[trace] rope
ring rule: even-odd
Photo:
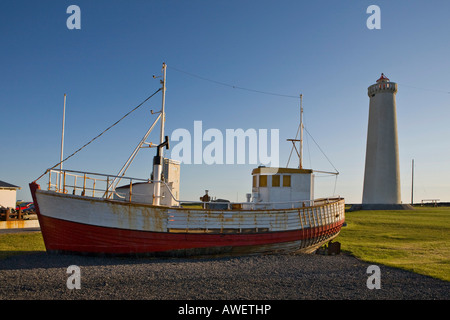
[[[102,132],[85,144],[77,150],[63,160],[59,162],[49,169],[48,169],[40,176],[34,182],[38,181],[41,178],[50,170],[56,167],[70,158],[76,154],[102,135],[116,125],[125,118],[140,107],[146,102],[160,91],[163,89],[161,88],[160,88],[156,91],[137,106],[133,109],[123,116],[117,121]]]

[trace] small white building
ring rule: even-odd
[[[2,206],[8,208],[16,208],[16,194],[17,190],[22,188],[3,181],[0,181],[0,206]]]
[[[298,207],[303,205],[307,206],[312,205],[311,201],[314,200],[314,177],[313,170],[307,169],[260,167],[252,171],[253,180],[252,189],[252,202],[258,205],[261,209],[266,208],[285,208]]]

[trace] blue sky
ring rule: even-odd
[[[205,129],[280,129],[280,165],[286,164],[291,145],[285,139],[295,137],[299,116],[299,100],[235,89],[199,79],[176,70],[182,70],[208,79],[255,90],[303,97],[305,127],[340,173],[336,182],[334,177],[317,178],[316,196],[341,195],[350,203],[360,203],[362,196],[369,100],[366,90],[383,72],[393,81],[398,83],[397,108],[402,196],[403,202],[409,202],[411,195],[411,160],[415,159],[415,201],[430,199],[450,200],[450,44],[448,40],[450,1],[260,1],[243,0],[212,1],[200,0],[98,1],[1,1],[0,6],[0,68],[0,117],[2,121],[0,172],[0,180],[21,186],[17,199],[30,200],[28,184],[59,161],[63,96],[67,93],[65,145],[65,155],[70,154],[124,115],[157,89],[160,83],[151,76],[160,74],[162,62],[167,62],[166,134],[178,128],[193,130],[194,121],[201,120]],[[65,163],[63,168],[116,174],[154,119],[149,110],[160,109],[160,95]],[[181,179],[181,198],[196,200],[208,189],[211,195],[226,199],[244,201],[246,193],[251,192],[251,171],[254,165],[183,165]],[[304,162],[306,167],[329,171],[334,170],[312,140],[305,137]],[[153,153],[143,149],[127,175],[146,178],[150,175]],[[81,8],[81,30],[68,30],[66,8],[74,3]],[[368,30],[366,8],[374,3],[381,8],[381,30]],[[158,141],[155,130],[148,141]]]

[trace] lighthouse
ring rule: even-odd
[[[396,102],[397,84],[391,81],[382,73],[380,78],[372,85],[368,87],[368,95],[370,100],[369,107],[369,116],[367,136],[366,155],[362,207],[364,209],[405,209],[408,207],[401,204],[401,190],[399,164],[398,137],[397,130]]]

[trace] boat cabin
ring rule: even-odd
[[[312,200],[314,200],[314,177],[313,170],[307,169],[284,168],[264,167],[258,167],[252,171],[252,202],[260,204],[261,209],[266,208],[273,208],[278,209],[307,206],[312,205]]]

